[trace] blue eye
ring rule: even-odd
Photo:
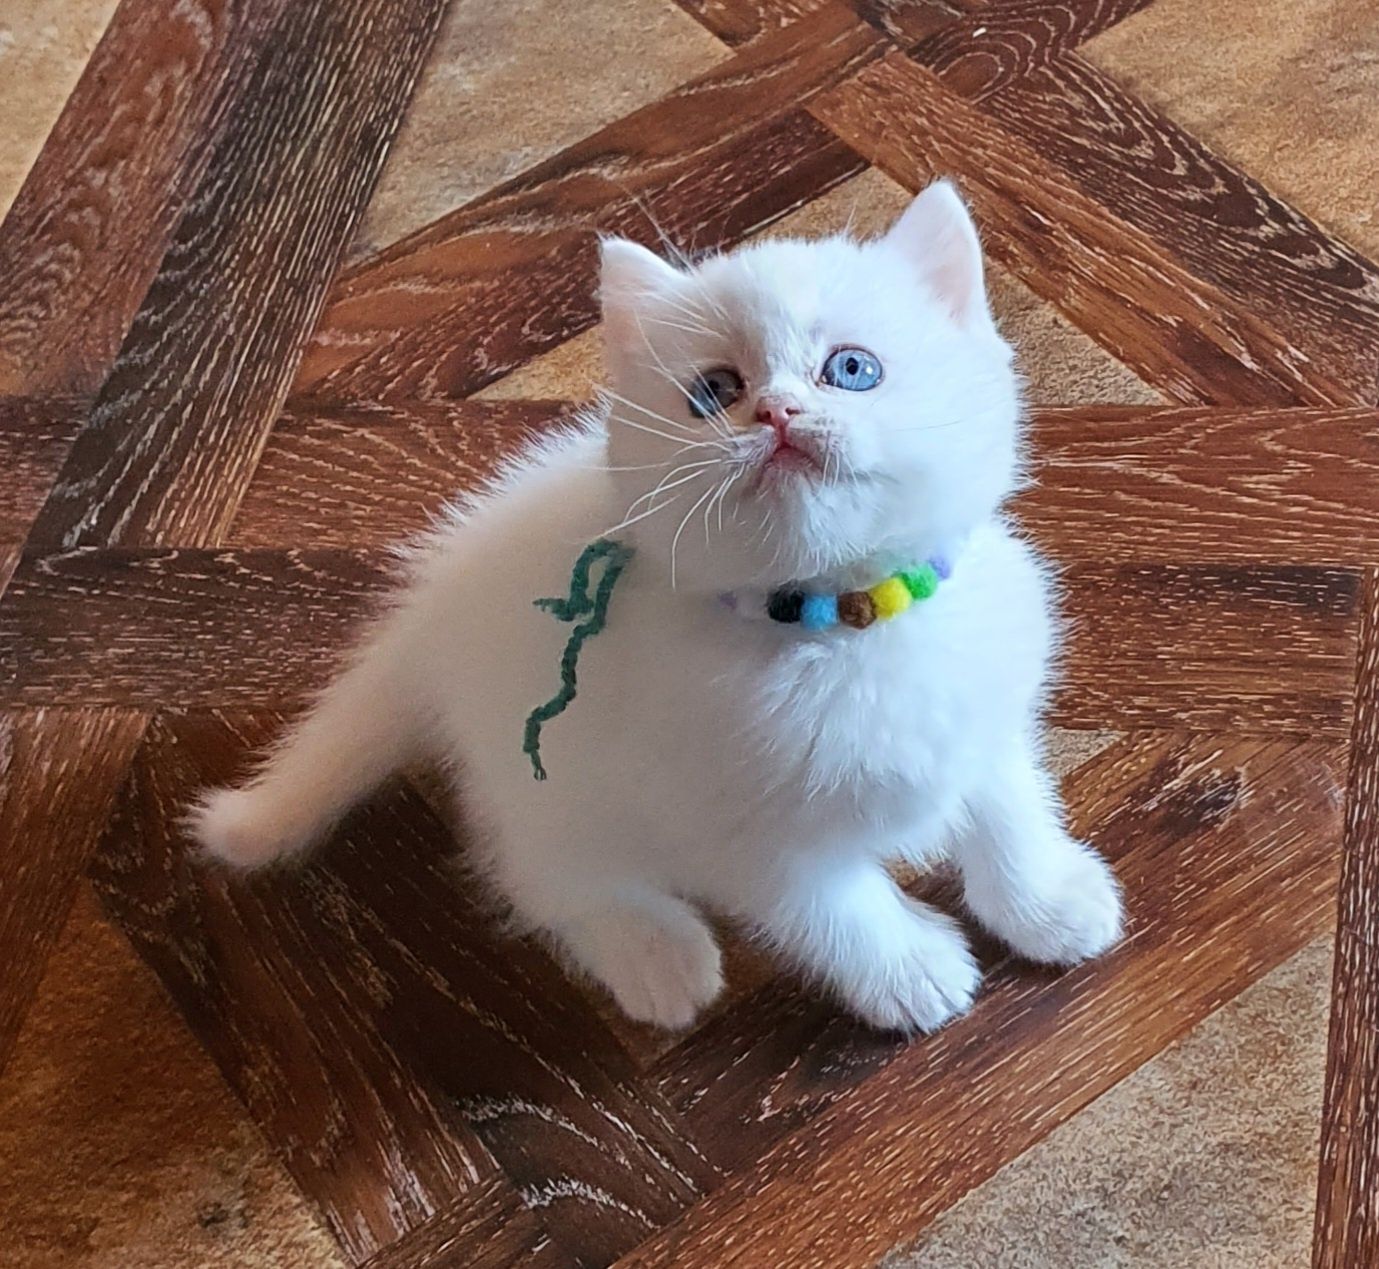
[[[726,410],[741,397],[745,384],[738,372],[730,367],[722,367],[698,373],[687,391],[687,396],[691,414],[698,419]]]
[[[882,368],[878,359],[864,349],[853,347],[846,347],[834,351],[825,362],[821,374],[822,381],[829,386],[856,392],[865,391],[875,387],[882,380]]]

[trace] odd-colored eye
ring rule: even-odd
[[[875,387],[882,380],[882,368],[878,359],[866,350],[855,347],[845,347],[832,352],[824,364],[821,374],[822,381],[829,386],[851,391],[865,391]]]
[[[741,397],[745,382],[735,369],[727,366],[700,372],[687,391],[687,395],[691,414],[697,418],[703,418],[727,409]]]

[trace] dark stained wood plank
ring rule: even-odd
[[[1020,520],[1055,559],[1150,563],[1158,561],[1351,565],[1379,561],[1379,412],[1371,410],[1249,409],[1148,410],[1113,406],[1037,411],[1032,426],[1033,472],[1039,484],[1016,503]]]
[[[1167,394],[1186,403],[1229,401],[1236,404],[1355,404],[1354,392],[1244,305],[1193,275],[1141,231],[1121,220],[1079,189],[1058,167],[992,117],[943,85],[932,72],[894,53],[813,101],[808,108],[854,148],[903,184],[916,190],[938,173],[956,176],[977,214],[988,252],[1121,360]]]
[[[837,0],[674,0],[682,9],[731,48],[738,48],[770,35],[793,22],[818,10],[833,6]]]
[[[495,1175],[367,1261],[364,1269],[576,1269],[578,1263],[543,1231],[534,1213],[523,1205],[514,1188],[503,1178]]]
[[[1347,388],[1356,404],[1379,401],[1379,266],[1325,231],[1082,58],[1066,55],[990,96],[983,108],[1119,220],[1140,230],[1204,282],[1216,286],[1279,331],[1331,379]]]
[[[123,709],[0,711],[0,965],[0,1070],[4,1067],[23,1018],[69,910],[77,882],[109,812],[142,730],[138,717]]]
[[[296,382],[295,391],[340,397],[462,396],[595,322],[596,231],[619,233],[656,243],[652,217],[671,239],[692,250],[731,244],[862,169],[862,161],[799,108],[799,104],[883,51],[885,39],[850,12],[833,5],[749,46],[704,76],[610,126],[345,274],[335,289]]]
[[[81,549],[52,556],[30,557],[12,579],[0,610],[0,704],[116,703],[147,708],[297,702],[327,676],[330,658],[353,634],[396,568],[385,551],[320,551],[178,550],[171,548]],[[318,667],[307,684],[297,677],[313,661]]]
[[[352,547],[394,542],[427,527],[447,502],[463,491],[478,488],[529,438],[572,420],[575,407],[559,402],[400,401],[394,404],[367,403],[312,406],[306,403],[288,409],[275,427],[227,539],[232,544],[247,546]]]
[[[31,542],[45,545],[170,541],[193,545],[213,541],[228,523],[291,380],[302,344],[316,320],[326,287],[365,207],[444,8],[444,0],[309,0],[289,6],[272,29],[243,89],[243,103],[226,127],[94,410],[35,524]]]
[[[1357,572],[1267,565],[1156,564],[1112,565],[1078,563],[1062,573],[1067,595],[1062,609],[1070,625],[1050,720],[1069,727],[1150,726],[1221,730],[1273,730],[1344,736],[1349,728],[1358,585]]]
[[[20,397],[0,397],[0,596],[6,586],[32,522],[81,425],[87,407],[78,399],[47,399]]]
[[[1127,563],[1260,561],[1345,567],[1379,559],[1379,412],[1366,409],[1265,408],[1225,409],[1094,406],[1037,410],[1031,424],[1034,488],[1015,503],[1019,517],[1055,560]],[[231,532],[230,544],[253,547],[360,547],[390,543],[427,526],[448,498],[482,484],[529,437],[570,419],[573,406],[553,401],[451,401],[314,405],[304,402],[288,410],[276,427]]]
[[[1144,789],[1118,811],[1081,825],[1114,860],[1129,899],[1130,939],[1102,960],[1053,977],[1025,966],[998,976],[968,1016],[935,1035],[896,1048],[889,1062],[721,1187],[674,1225],[619,1262],[622,1268],[728,1269],[757,1264],[753,1254],[769,1246],[773,1262],[812,1269],[871,1266],[900,1241],[913,1238],[942,1210],[1328,927],[1337,866],[1340,758],[1334,748],[1308,743],[1197,736],[1152,765]],[[1103,765],[1092,762],[1071,797],[1097,801],[1093,781]],[[750,1107],[734,1118],[737,1131],[749,1131]]]
[[[969,15],[928,35],[911,51],[915,60],[935,71],[947,86],[975,102],[1037,71],[1051,61],[1146,6],[1151,0],[1012,0],[1008,3],[971,6]],[[896,25],[908,33],[913,19],[916,32],[926,27],[929,21],[923,6],[907,5],[894,10]]]
[[[165,251],[180,212],[211,155],[211,141],[237,97],[261,39],[287,0],[190,0],[171,6],[158,0],[122,0],[0,230],[0,393],[95,392],[106,374]]]
[[[204,706],[295,702],[326,679],[333,659],[393,574],[392,556],[383,550],[185,550],[142,548],[65,552],[33,560],[13,578],[0,613],[0,703]],[[1354,572],[1267,565],[1078,564],[1067,568],[1065,604],[1073,627],[1052,718],[1071,726],[1141,725],[1282,730],[1346,734],[1351,699],[1357,581]]]
[[[1314,1269],[1343,1269],[1379,1263],[1379,574],[1370,569],[1365,580],[1339,902],[1328,1066],[1324,1098],[1314,1256]]]
[[[157,720],[136,765],[132,788],[93,866],[93,881],[109,910],[160,977],[191,1026],[346,1249],[357,1258],[374,1255],[501,1168],[553,1238],[580,1263],[605,1263],[669,1220],[702,1193],[715,1174],[678,1136],[671,1109],[638,1085],[632,1065],[543,952],[505,936],[479,896],[457,884],[450,836],[416,795],[404,790],[377,798],[348,819],[310,866],[239,878],[189,858],[176,821],[195,789],[233,777],[277,721],[217,715]]]

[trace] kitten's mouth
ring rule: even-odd
[[[806,443],[797,442],[787,438],[777,440],[771,448],[764,452],[758,463],[753,483],[754,487],[759,489],[784,480],[802,479],[808,481],[821,481],[825,471],[824,457]]]

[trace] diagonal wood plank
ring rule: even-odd
[[[379,0],[313,1],[287,7],[268,32],[237,99],[240,104],[216,141],[200,185],[179,220],[173,241],[95,406],[73,444],[29,535],[29,546],[48,541],[154,540],[165,532],[207,542],[230,518],[283,397],[332,272],[359,219],[440,18],[443,0],[411,0],[403,6]],[[68,852],[84,839],[56,840],[64,824],[40,820],[10,865],[21,870],[54,858],[65,862],[47,878],[54,899],[41,910],[45,923],[61,921],[80,860]],[[56,929],[23,927],[23,944],[0,944],[0,959],[22,965],[50,945]],[[54,714],[43,722],[45,744],[27,752],[59,752],[82,743],[81,728]],[[108,805],[123,775],[122,763],[91,766],[90,808]],[[23,787],[40,787],[56,768],[39,765],[12,776]],[[366,28],[381,42],[358,40]]]
[[[934,74],[899,54],[891,54],[812,102],[809,109],[857,151],[913,190],[939,173],[958,176],[980,219],[989,253],[1145,379],[1179,401],[1248,404],[1355,404],[1355,393],[1247,307],[1189,272],[1141,231],[1111,215],[1042,154],[993,118],[943,85]]]
[[[1202,281],[1217,287],[1269,323],[1361,404],[1379,401],[1379,266],[1308,219],[1082,58],[1072,55],[1055,59],[1039,71],[990,96],[983,106],[1000,125],[1040,154],[1112,214],[1152,238]]]
[[[241,93],[261,40],[288,0],[187,0],[171,7],[156,0],[122,0],[0,230],[0,393],[95,392],[106,374],[165,251],[181,211],[211,156],[212,142]]]
[[[738,48],[770,35],[793,22],[834,4],[836,0],[674,0],[682,9],[731,48]]]
[[[26,1011],[68,913],[76,882],[114,802],[116,791],[141,736],[141,721],[131,710],[89,708],[66,711],[0,711],[0,905],[0,949],[4,954],[4,973],[0,977],[0,1070],[4,1067]]]
[[[914,1237],[936,1214],[1327,927],[1338,861],[1340,765],[1335,749],[1309,743],[1198,737],[1162,751],[1141,794],[1114,814],[1106,807],[1091,818],[1092,838],[1115,859],[1130,900],[1131,937],[1103,961],[1042,981],[1028,968],[992,984],[972,1014],[934,1036],[899,1048],[885,1067],[823,1111],[618,1265],[637,1269],[747,1266],[762,1246],[780,1263],[811,1269],[872,1265],[900,1240]],[[1103,763],[1093,762],[1071,791],[1071,803],[1095,806]],[[748,1097],[728,1118],[733,1128],[746,1130],[755,1112]],[[787,1095],[797,1100],[810,1074],[793,1077]]]
[[[906,5],[894,10],[891,25],[904,35],[925,33],[911,55],[939,75],[946,86],[977,102],[1035,72],[1068,51],[1145,7],[1152,0],[1012,0],[995,5],[971,5],[969,15],[930,34],[924,31],[928,23],[923,6]]]
[[[230,779],[279,721],[217,715],[156,721],[135,770],[132,792],[98,856],[93,875],[102,899],[161,978],[191,1025],[347,1250],[358,1259],[375,1253],[502,1167],[551,1234],[581,1263],[606,1262],[666,1222],[711,1184],[714,1173],[677,1134],[670,1107],[637,1086],[632,1064],[541,951],[506,937],[470,892],[455,885],[450,836],[414,793],[377,799],[349,819],[312,867],[237,879],[189,859],[175,825],[195,789]]]
[[[441,1266],[445,1269],[578,1269],[578,1263],[543,1231],[532,1210],[524,1206],[513,1186],[500,1176],[491,1177],[365,1262],[365,1269],[430,1269]]]
[[[387,585],[395,567],[391,553],[377,550],[186,550],[143,548],[70,551],[40,558],[14,579],[0,611],[0,683],[8,684],[0,704],[115,704],[139,707],[295,704],[329,675],[332,661]],[[1273,565],[1085,564],[1070,566],[1064,575],[1072,631],[1052,718],[1069,727],[1128,725],[1312,732],[1345,735],[1351,702],[1357,581],[1354,571]]]
[[[1379,573],[1371,569],[1366,576],[1363,598],[1355,714],[1350,755],[1350,778],[1337,918],[1337,934],[1327,1077],[1325,1088],[1313,1262],[1316,1269],[1345,1269],[1379,1262]]]
[[[79,431],[87,406],[76,398],[43,399],[28,397],[0,397],[0,489],[0,597],[18,560],[33,519],[64,460],[73,438]]]
[[[659,101],[624,118],[344,275],[335,289],[295,385],[295,392],[342,397],[465,395],[595,321],[596,229],[656,241],[651,216],[676,240],[704,250],[736,241],[862,169],[860,160],[800,109],[798,104],[885,50],[885,40],[843,7],[834,4],[764,39]]]
[[[37,521],[31,541],[45,544],[174,541],[190,544],[209,541],[228,523],[290,382],[305,334],[314,325],[326,286],[366,204],[444,8],[444,0],[312,2],[289,6],[275,25],[244,89],[243,101],[216,146],[203,181],[182,218],[164,262],[98,401]]]

